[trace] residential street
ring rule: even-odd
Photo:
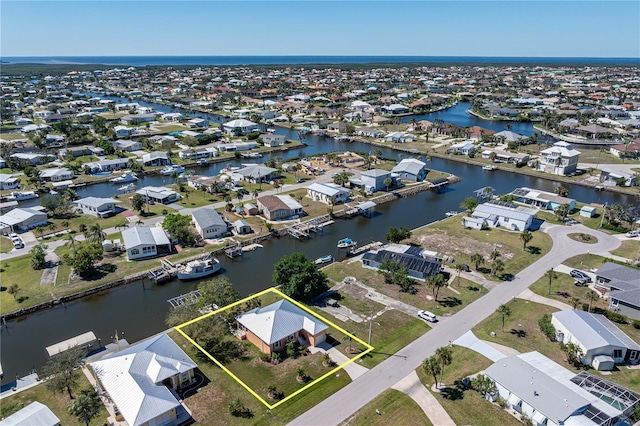
[[[477,300],[451,317],[442,319],[428,332],[350,384],[291,422],[292,425],[335,425],[343,421],[385,390],[393,386],[419,366],[424,359],[434,354],[436,349],[447,345],[461,336],[491,314],[501,305],[516,297],[537,280],[549,269],[557,266],[565,260],[576,255],[590,252],[597,253],[607,252],[616,248],[621,244],[616,238],[580,225],[575,226],[545,225],[541,229],[553,238],[553,246],[550,252],[518,274],[513,281],[503,283],[495,287],[485,296]],[[597,244],[586,244],[569,239],[566,234],[577,232],[593,235],[599,239]]]

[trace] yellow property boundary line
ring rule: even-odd
[[[279,291],[277,288],[270,288],[253,295],[245,298],[214,311],[208,313],[175,327],[177,331],[245,389],[269,409],[272,409],[282,404],[340,370],[349,364],[365,356],[375,348],[328,320],[314,312],[305,306]],[[269,293],[273,293],[287,300],[311,315],[319,319],[367,348],[365,351],[352,358],[321,376],[283,399],[273,404],[270,404],[228,369],[224,365],[198,344],[186,333],[182,329],[187,326],[195,323],[210,316],[218,314],[252,299],[260,297]]]

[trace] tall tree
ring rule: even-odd
[[[61,393],[67,391],[70,400],[73,399],[72,389],[78,385],[80,371],[77,369],[83,365],[86,352],[84,348],[77,346],[50,357],[43,367],[42,375],[47,378],[46,387],[51,390],[57,393]]]
[[[447,347],[441,347],[436,350],[435,355],[441,364],[441,371],[440,382],[443,382],[443,377],[445,366],[450,365],[452,361],[452,352],[451,348]]]
[[[533,239],[533,235],[530,231],[526,230],[525,230],[520,234],[519,238],[522,240],[523,244],[523,250],[526,250],[526,247],[529,242]]]
[[[105,238],[106,234],[103,231],[99,223],[95,223],[89,227],[88,233],[90,240],[101,243]]]
[[[479,253],[476,253],[471,256],[471,263],[472,261],[475,265],[475,270],[478,271],[480,265],[484,264],[485,263],[485,259],[483,255]]]
[[[441,372],[441,364],[438,359],[434,355],[424,360],[423,364],[423,368],[426,373],[433,376],[436,388],[438,387],[438,376]]]
[[[457,287],[460,287],[461,275],[461,273],[464,269],[464,265],[460,263],[458,263],[454,265],[454,267],[457,272]]]
[[[552,267],[551,269],[547,270],[545,274],[545,275],[548,279],[548,295],[552,294],[551,293],[551,290],[552,282],[557,276]]]
[[[594,291],[593,290],[589,290],[586,294],[585,296],[587,299],[589,303],[588,308],[588,312],[590,312],[592,305],[593,302],[599,299],[599,295]]]
[[[511,309],[508,305],[502,304],[497,308],[497,312],[501,315],[502,323],[502,332],[504,332],[505,318],[506,316],[510,316],[511,314]]]
[[[306,300],[314,297],[325,291],[328,288],[326,275],[316,267],[315,263],[307,259],[303,253],[292,253],[292,254],[281,258],[274,266],[273,282],[281,287],[281,291],[292,298],[299,300]]]
[[[144,213],[145,203],[144,199],[141,194],[134,194],[131,199],[132,207],[133,209],[139,213]]]
[[[427,287],[431,289],[436,303],[438,299],[438,294],[441,288],[447,284],[442,274],[436,274],[428,277],[426,283]]]
[[[79,396],[74,399],[68,409],[69,413],[76,417],[80,421],[84,422],[86,426],[89,426],[90,422],[98,415],[103,405],[100,398],[94,389],[85,389],[81,391]]]

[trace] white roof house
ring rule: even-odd
[[[424,180],[427,174],[426,163],[416,159],[410,158],[404,159],[391,170],[392,173],[398,174],[401,179],[404,180],[416,182],[419,182]]]
[[[56,426],[60,424],[60,419],[45,405],[37,401],[35,401],[8,417],[0,421],[0,425],[5,426],[32,426],[36,425],[41,426]]]
[[[179,200],[180,196],[177,192],[165,187],[158,187],[149,186],[138,189],[136,193],[141,195],[145,200],[150,200],[154,202],[158,202],[164,204],[168,204]]]
[[[19,187],[19,180],[15,177],[9,174],[0,174],[0,188],[1,190],[10,189],[14,189]]]
[[[566,175],[576,171],[580,153],[581,152],[571,148],[570,144],[563,142],[556,142],[553,146],[541,151],[537,170],[560,175]]]
[[[86,214],[93,215],[91,216],[106,217],[115,213],[116,205],[121,201],[110,198],[88,197],[74,201],[74,204]]]
[[[163,254],[169,254],[171,251],[171,244],[165,232],[162,228],[157,226],[151,227],[137,227],[126,229],[121,232],[124,245],[126,249],[128,260],[134,260],[153,257]]]
[[[282,351],[287,341],[302,340],[308,340],[311,345],[315,345],[324,341],[329,326],[287,300],[281,300],[265,307],[257,308],[236,317],[240,329],[246,332],[246,338],[264,352],[268,353]]]
[[[31,229],[47,224],[48,221],[46,212],[32,208],[16,208],[0,216],[0,228],[10,228],[14,230],[20,229],[25,231]]]
[[[39,175],[41,179],[47,181],[56,182],[73,179],[75,173],[67,168],[49,168],[41,171]]]
[[[186,353],[165,334],[161,334],[103,358],[90,364],[102,386],[116,405],[127,422],[131,426],[159,424],[174,424],[179,414],[177,410],[181,404],[172,393],[167,386],[173,389],[190,384],[193,380],[193,369],[198,366]]]
[[[313,183],[307,187],[307,196],[313,200],[321,202],[329,205],[334,204],[332,205],[343,203],[347,201],[350,195],[350,191],[339,185],[332,183]]]
[[[246,119],[237,119],[229,121],[223,124],[223,128],[229,135],[235,132],[239,132],[241,134],[245,134],[249,133],[253,131],[257,131],[259,128],[258,124]]]
[[[599,370],[612,369],[615,363],[620,364],[628,362],[637,363],[640,358],[640,346],[603,315],[590,313],[573,309],[553,313],[551,323],[556,329],[558,336],[566,344],[570,342],[578,345],[583,351],[583,363],[589,365],[595,363],[594,368]],[[603,356],[609,358],[610,362],[603,364],[603,359],[599,358],[596,362],[595,358]]]
[[[500,202],[487,202],[476,207],[470,216],[463,216],[463,223],[465,227],[477,229],[481,229],[483,225],[494,227],[502,226],[510,230],[523,231],[530,228],[537,211],[534,209],[518,206],[510,203]]]

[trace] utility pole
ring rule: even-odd
[[[371,308],[370,321],[369,328],[368,343],[370,346],[371,342],[372,327],[373,313],[373,308]]]
[[[606,212],[607,207],[607,203],[606,201],[603,207],[603,213],[601,218],[601,222],[599,228],[602,228],[604,219]]]

